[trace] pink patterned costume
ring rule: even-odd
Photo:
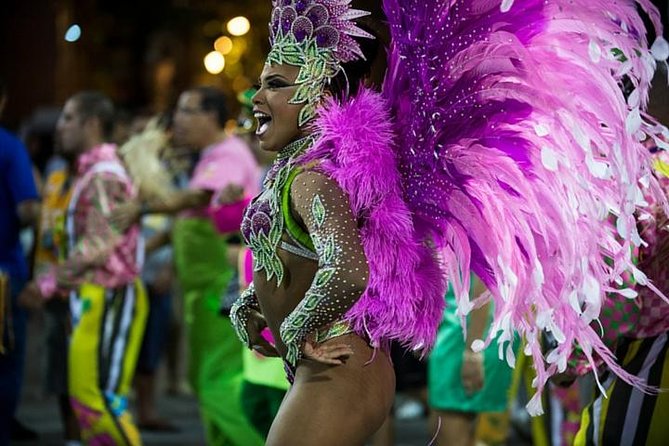
[[[119,234],[108,221],[108,216],[114,206],[135,196],[135,191],[116,154],[115,145],[103,144],[82,155],[77,161],[76,173],[77,179],[73,189],[78,192],[72,205],[68,212],[68,223],[76,240],[69,241],[74,248],[67,254],[67,258],[39,276],[38,282],[43,296],[51,297],[55,294],[64,295],[84,282],[92,282],[111,288],[123,286],[134,281],[138,276],[141,265],[137,260],[139,237],[139,228],[134,226],[124,233]],[[111,169],[104,169],[104,165],[111,166]],[[119,172],[125,175],[120,177]]]

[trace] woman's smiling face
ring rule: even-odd
[[[290,143],[305,135],[304,129],[300,128],[298,124],[298,116],[304,104],[290,104],[289,102],[294,95],[298,87],[295,83],[300,67],[285,64],[279,65],[272,65],[266,64],[260,76],[260,88],[253,97],[254,115],[258,122],[256,133],[259,139],[261,149],[272,152],[279,151]]]

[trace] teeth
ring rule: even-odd
[[[269,115],[266,114],[261,112],[255,112],[254,115],[255,118],[258,119],[269,118]]]

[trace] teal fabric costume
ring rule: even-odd
[[[428,362],[428,396],[430,406],[437,410],[467,412],[499,412],[507,410],[508,396],[508,390],[511,384],[513,370],[507,364],[505,360],[498,359],[498,348],[495,340],[484,351],[484,386],[480,391],[470,394],[466,393],[463,387],[461,377],[462,360],[465,346],[462,328],[459,319],[455,314],[457,306],[452,287],[450,287],[446,295],[446,307],[442,321],[439,328],[435,345]],[[492,319],[490,314],[488,325]],[[484,336],[488,334],[486,329]]]

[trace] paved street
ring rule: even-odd
[[[178,433],[161,434],[146,432],[142,432],[142,437],[146,446],[157,446],[186,445],[191,446],[204,445],[204,439],[200,424],[195,400],[191,396],[170,397],[166,396],[159,399],[159,406],[161,413],[167,417],[181,429]],[[57,412],[57,405],[54,398],[31,400],[24,402],[19,413],[19,418],[23,423],[39,432],[40,436],[40,442],[29,442],[15,443],[19,445],[62,446],[61,427]],[[401,421],[397,427],[396,446],[426,446],[429,442],[425,420]]]

